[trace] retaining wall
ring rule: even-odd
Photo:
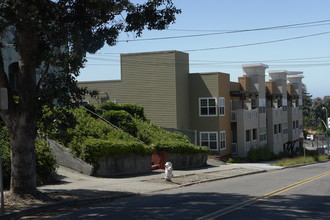
[[[151,157],[150,155],[146,155],[128,154],[130,155],[113,156],[105,157],[100,159],[99,161],[99,165],[100,165],[96,172],[97,175],[102,176],[117,176],[119,175],[138,174],[151,172]]]

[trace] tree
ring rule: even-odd
[[[303,88],[302,92],[303,106],[302,105],[303,114],[304,126],[305,128],[309,128],[314,127],[315,122],[311,117],[311,109],[313,105],[312,95],[310,95],[307,91],[306,85],[304,85]]]
[[[86,61],[86,53],[94,53],[106,44],[111,46],[115,45],[120,32],[132,32],[140,37],[144,29],[150,30],[155,29],[160,30],[165,29],[174,22],[177,14],[182,12],[173,5],[172,0],[149,0],[143,4],[134,4],[128,0],[21,0],[3,0],[0,4],[0,32],[3,39],[0,48],[7,48],[4,39],[5,35],[13,36],[12,42],[19,55],[19,60],[17,70],[14,74],[17,80],[13,83],[9,78],[4,67],[4,49],[0,54],[0,87],[8,90],[8,110],[0,110],[0,115],[10,133],[10,141],[12,161],[11,186],[11,192],[16,195],[31,194],[36,194],[35,155],[35,139],[37,131],[36,123],[42,104],[51,104],[55,100],[64,105],[79,100],[83,91],[76,86],[76,77]]]

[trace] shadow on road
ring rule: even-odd
[[[251,201],[252,197],[243,195],[235,194],[201,193],[181,193],[177,194],[161,194],[120,199],[107,204],[90,205],[90,206],[65,212],[58,212],[47,215],[47,219],[195,219],[220,210],[237,205],[237,207],[229,209],[233,211],[215,219],[328,219],[330,215],[329,204],[330,206],[330,196],[293,195],[287,196],[283,195],[279,195],[263,200],[259,200],[252,204],[244,206],[244,202]]]

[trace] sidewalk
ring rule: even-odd
[[[146,194],[169,189],[187,186],[199,183],[253,174],[279,169],[283,167],[272,166],[267,163],[261,164],[226,164],[211,159],[207,161],[209,165],[206,167],[187,170],[173,170],[174,177],[171,182],[164,179],[164,170],[158,170],[148,174],[136,176],[130,176],[111,178],[105,178],[89,176],[85,175],[64,167],[59,167],[57,171],[60,178],[60,183],[52,185],[46,185],[38,188],[39,191],[46,193],[59,193],[77,195],[77,199],[51,204],[44,205],[30,209],[19,210],[15,212],[0,214],[0,219],[9,219],[57,208],[63,206],[86,204],[93,202],[109,201],[113,199],[140,194]]]

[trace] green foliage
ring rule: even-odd
[[[37,138],[36,141],[36,167],[37,179],[37,183],[42,185],[48,182],[49,179],[54,173],[56,169],[56,161],[54,157],[51,152],[51,148],[48,146],[46,141],[42,139]]]
[[[46,184],[49,179],[52,175],[56,168],[56,163],[55,159],[51,153],[51,149],[47,144],[45,140],[37,138],[35,144],[36,142],[36,164],[37,184]],[[11,156],[10,151],[8,131],[5,127],[0,127],[0,148],[2,155],[2,160],[4,184],[4,188],[9,188],[10,184],[11,168]]]
[[[0,148],[2,156],[2,160],[3,176],[4,182],[3,180],[4,186],[5,188],[9,188],[10,180],[11,161],[10,157],[11,157],[10,153],[9,138],[8,130],[4,126],[0,126]]]
[[[132,116],[139,119],[146,120],[146,119],[144,112],[144,107],[136,104],[119,104],[112,102],[105,102],[98,105],[98,108],[106,111],[115,110],[123,110],[127,112]]]
[[[82,144],[85,140],[89,138],[100,139],[107,139],[108,133],[110,133],[112,129],[110,126],[103,122],[95,119],[83,109],[81,108],[75,108],[77,109],[72,109],[71,111],[75,118],[77,122],[76,126],[73,128],[67,129],[67,135],[71,136],[72,140],[67,145],[75,155],[79,157],[82,153]]]
[[[237,157],[238,158],[228,158],[227,163],[240,163],[241,162],[241,158]]]
[[[249,162],[267,161],[271,160],[275,158],[275,155],[272,153],[270,151],[267,147],[261,147],[257,148],[251,148],[248,153],[247,158]]]
[[[148,145],[152,145],[156,150],[162,149],[174,153],[193,153],[208,152],[208,149],[205,147],[196,146],[191,144],[188,137],[179,132],[170,132],[163,129],[151,122],[138,120],[135,120],[138,128],[138,138]]]
[[[38,132],[44,136],[59,141],[64,145],[68,144],[72,139],[73,137],[66,132],[68,128],[73,128],[76,126],[77,122],[72,112],[68,108],[58,107],[60,106],[53,107],[43,106],[42,112],[42,116],[38,121]]]
[[[103,104],[104,109],[111,109],[103,113],[101,116],[123,130],[114,129],[104,122],[93,117],[82,108],[71,109],[69,112],[73,116],[75,123],[74,127],[66,129],[63,136],[72,137],[67,145],[76,156],[97,167],[98,167],[97,161],[102,157],[127,154],[131,153],[140,154],[150,154],[156,150],[165,150],[174,153],[207,153],[208,149],[205,147],[196,146],[190,143],[188,137],[178,132],[170,132],[163,129],[148,121],[141,119],[141,117],[134,117],[124,110],[112,110],[115,106],[123,107],[111,102]],[[136,105],[124,105],[130,108]],[[64,140],[55,139],[63,143]],[[92,106],[87,109],[93,109]],[[62,138],[61,135],[56,138]],[[137,139],[141,140],[140,143]]]
[[[134,154],[147,155],[151,155],[153,151],[153,148],[136,141],[132,141],[128,142],[128,141],[116,140],[112,140],[90,139],[86,139],[83,144],[83,150],[82,159],[91,164],[95,167],[98,167],[98,160],[103,157],[121,155]]]
[[[156,142],[153,144],[151,145],[153,146],[155,150],[164,150],[170,153],[193,154],[198,153],[206,153],[208,152],[208,148],[204,146],[197,146],[190,143],[180,141],[176,140],[164,140],[162,141]]]
[[[123,110],[109,110],[101,115],[102,117],[108,121],[121,129],[126,132],[127,132],[133,136],[137,136],[137,128],[135,123],[133,120],[132,116],[127,112]]]
[[[286,158],[282,159],[278,162],[275,164],[272,165],[277,166],[289,166],[301,164],[314,162],[319,161],[325,161],[330,159],[329,156],[328,156],[322,155],[324,156],[305,156],[307,157],[301,156],[293,158]]]

